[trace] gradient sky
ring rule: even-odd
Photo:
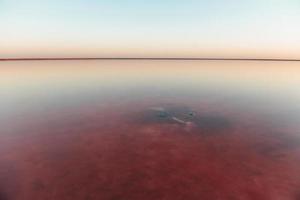
[[[149,1],[135,0],[74,0],[70,1],[64,0],[0,0],[0,57],[94,57],[179,57],[205,57],[209,56],[216,57],[295,58],[300,59],[300,0],[172,0],[153,0]]]

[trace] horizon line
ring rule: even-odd
[[[188,60],[193,60],[198,61],[196,60],[202,61],[200,60],[207,61],[268,61],[273,62],[271,61],[288,62],[300,62],[300,59],[294,59],[266,58],[231,58],[211,57],[61,57],[63,58],[57,57],[42,57],[38,58],[0,58],[0,62],[9,61],[49,61],[54,60],[52,61],[68,60],[72,61],[73,60],[179,60],[177,61],[183,60],[190,61]]]

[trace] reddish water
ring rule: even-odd
[[[30,200],[34,199],[53,200],[152,200],[156,199],[171,200],[209,200],[214,199],[235,200],[300,200],[300,134],[297,122],[297,109],[288,109],[297,105],[287,104],[257,96],[246,95],[234,88],[225,92],[215,85],[220,80],[214,80],[203,88],[195,83],[184,84],[174,81],[144,84],[158,79],[155,72],[139,88],[121,84],[109,86],[113,93],[107,92],[101,84],[97,82],[87,86],[80,82],[75,90],[72,84],[64,82],[65,88],[55,88],[56,80],[52,80],[47,93],[42,89],[32,92],[28,88],[47,86],[41,79],[27,85],[24,76],[20,76],[26,90],[19,90],[12,92],[18,82],[14,81],[5,94],[9,102],[2,98],[5,116],[1,117],[0,154],[0,200]],[[114,78],[118,72],[111,71],[107,81]],[[94,68],[88,68],[90,78],[96,72]],[[5,75],[16,75],[19,69]],[[216,78],[213,72],[210,78]],[[130,75],[123,75],[125,80]],[[65,93],[68,89],[74,92]],[[97,63],[102,68],[103,63]]]

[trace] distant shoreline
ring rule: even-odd
[[[0,62],[11,61],[52,61],[50,60],[56,61],[54,60],[60,61],[67,60],[65,61],[71,60],[69,61],[76,60],[176,60],[181,61],[179,60],[188,61],[198,61],[196,60],[203,61],[262,61],[277,62],[275,61],[284,62],[300,62],[300,59],[284,59],[264,58],[177,58],[167,57],[163,58],[151,57],[136,57],[138,58],[132,57],[86,57],[82,58],[78,57],[67,57],[65,58],[0,58]]]

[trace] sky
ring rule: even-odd
[[[277,58],[300,59],[300,0],[295,0],[178,0],[153,0],[149,1],[135,0],[74,0],[70,1],[64,0],[0,0],[0,58],[37,57],[220,57],[251,58]]]

